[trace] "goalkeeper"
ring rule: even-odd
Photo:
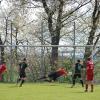
[[[58,77],[63,76],[67,76],[67,70],[66,72],[65,68],[61,67],[63,68],[60,68],[57,70],[48,74],[47,76],[44,76],[38,79],[39,80],[44,79],[44,80],[49,82],[56,81]],[[47,79],[48,78],[50,79]]]

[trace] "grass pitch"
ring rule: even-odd
[[[1,83],[0,84],[0,100],[100,100],[100,85],[95,85],[95,88],[93,93],[90,92],[90,91],[86,93],[84,92],[84,88],[80,87],[82,86],[77,84],[76,85],[74,88],[70,88],[71,86],[72,85],[61,83],[26,83],[21,87],[16,86],[15,84]]]

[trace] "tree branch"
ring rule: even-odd
[[[63,19],[72,14],[82,7],[91,2],[91,0],[89,1],[88,2],[83,4],[79,6],[75,9],[71,11],[67,14],[64,14],[62,18]]]

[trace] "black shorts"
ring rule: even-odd
[[[20,78],[25,78],[26,77],[26,73],[25,72],[21,72],[20,74]]]
[[[53,72],[49,74],[48,77],[53,80],[55,81],[55,79],[56,81],[59,76],[57,72]]]
[[[73,79],[74,79],[78,78],[76,77],[81,78],[81,74],[79,73],[75,73],[73,77]]]

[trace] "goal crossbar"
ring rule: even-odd
[[[0,47],[92,47],[95,45],[0,45]],[[95,46],[96,47],[100,47],[100,45],[96,45],[98,46]]]

